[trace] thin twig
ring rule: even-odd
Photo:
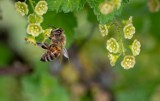
[[[17,75],[15,76],[19,75],[23,75],[29,73],[33,72],[32,71],[32,68],[30,68],[25,65],[18,62],[19,63],[14,64],[16,65],[5,67],[0,67],[0,76],[7,75]]]

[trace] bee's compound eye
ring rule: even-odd
[[[59,36],[61,34],[55,34],[55,36]]]

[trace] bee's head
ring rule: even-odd
[[[55,32],[60,33],[64,32],[63,31],[63,29],[62,28],[59,28],[55,29]]]
[[[61,36],[63,32],[64,31],[60,28],[54,30],[52,30],[51,34],[56,37]]]

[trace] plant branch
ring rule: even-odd
[[[32,68],[30,68],[25,65],[18,62],[17,62],[12,66],[4,67],[0,67],[0,76],[7,75],[17,75],[15,76],[19,75],[23,75],[29,73],[33,72],[32,71]]]

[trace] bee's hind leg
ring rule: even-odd
[[[36,42],[36,44],[44,49],[48,49],[49,45],[46,43],[44,43]]]

